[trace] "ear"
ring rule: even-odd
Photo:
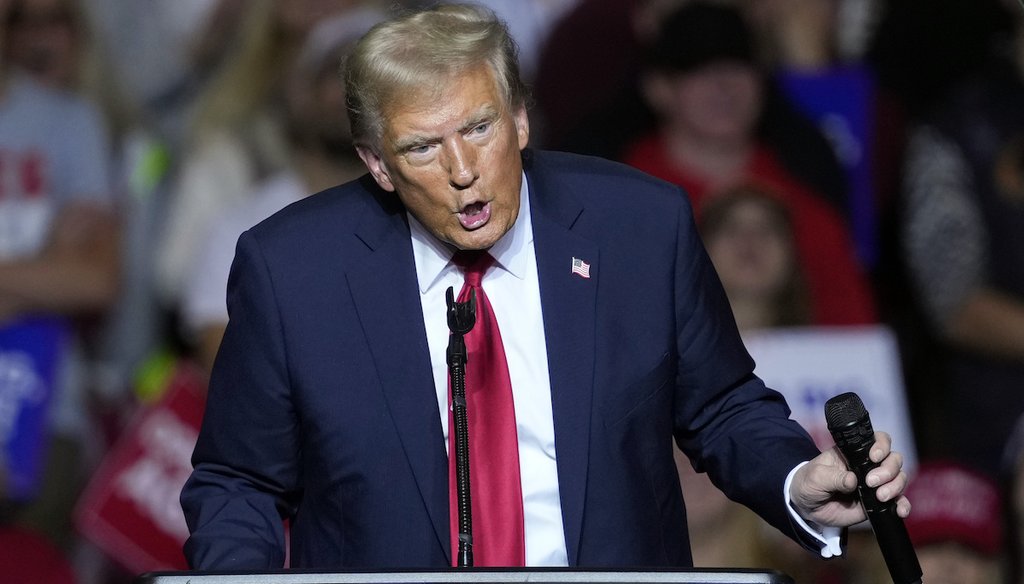
[[[379,186],[386,191],[391,192],[395,192],[395,188],[381,156],[373,149],[364,145],[357,145],[356,148],[358,154]]]
[[[529,120],[525,106],[521,106],[514,112],[513,116],[514,122],[516,126],[519,149],[521,150],[525,148],[529,141],[530,128],[529,127]]]

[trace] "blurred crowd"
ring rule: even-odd
[[[908,524],[929,582],[1024,584],[1024,147],[1024,7],[1015,0],[933,0],[925,4],[886,0],[488,0],[520,44],[522,73],[532,89],[531,146],[612,158],[684,187],[742,332],[792,327],[884,326],[895,332],[918,460],[908,493],[915,508]],[[225,293],[235,242],[241,232],[289,203],[364,173],[351,142],[338,69],[346,51],[363,32],[392,12],[424,3],[404,0],[0,0],[0,550],[0,582],[128,583],[143,563],[125,561],[82,527],[82,495],[139,415],[160,403],[176,370],[209,371],[227,321]],[[822,562],[767,532],[758,519],[725,498],[679,456],[697,566],[776,568],[811,584],[885,582],[885,570],[869,530],[851,529],[846,557]]]

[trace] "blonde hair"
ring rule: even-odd
[[[505,24],[490,10],[480,6],[460,4],[443,4],[430,9],[411,13],[373,27],[359,42],[346,60],[344,68],[348,113],[354,137],[357,142],[377,147],[384,128],[384,110],[394,104],[401,96],[435,89],[442,78],[462,73],[483,65],[489,66],[507,106],[512,110],[526,105],[527,91],[519,73],[518,49]]]

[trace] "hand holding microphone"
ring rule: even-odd
[[[857,476],[857,493],[876,536],[884,559],[895,584],[921,584],[922,571],[902,518],[898,512],[897,501],[880,499],[874,480],[868,480],[869,473],[880,465],[869,456],[876,442],[869,416],[860,398],[855,393],[844,393],[829,400],[824,407],[829,430],[849,468]]]
[[[921,582],[921,570],[902,521],[910,512],[910,503],[902,494],[908,479],[902,471],[902,455],[892,451],[889,436],[883,432],[875,433],[863,404],[856,394],[846,393],[831,399],[826,405],[826,417],[837,446],[826,451],[796,472],[790,491],[791,501],[800,515],[820,525],[846,527],[869,519],[895,584],[916,584]]]

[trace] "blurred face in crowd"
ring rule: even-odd
[[[39,81],[52,87],[69,88],[74,86],[78,60],[79,32],[75,9],[70,0],[11,0],[5,16],[8,53],[10,63],[30,73]]]
[[[971,549],[954,542],[918,546],[917,553],[923,575],[922,580],[930,584],[988,584],[1001,581],[999,577],[999,565],[997,560],[983,556]]]
[[[712,232],[705,235],[707,250],[729,296],[771,299],[784,288],[793,271],[795,259],[788,227],[778,219],[766,202],[755,199],[742,199],[733,203],[720,223]]]
[[[663,72],[653,74],[644,85],[648,100],[671,132],[682,132],[700,139],[717,142],[726,141],[745,141],[750,139],[761,111],[762,91],[759,75],[752,65],[736,61],[718,61],[689,71],[669,73]]]
[[[528,144],[529,126],[525,108],[510,109],[500,92],[491,69],[482,65],[467,72],[450,76],[436,88],[426,88],[383,108],[385,121],[378,151],[365,146],[359,146],[359,154],[382,189],[396,193],[408,210],[437,238],[460,249],[487,249],[512,227],[518,215],[522,170],[521,151]]]

